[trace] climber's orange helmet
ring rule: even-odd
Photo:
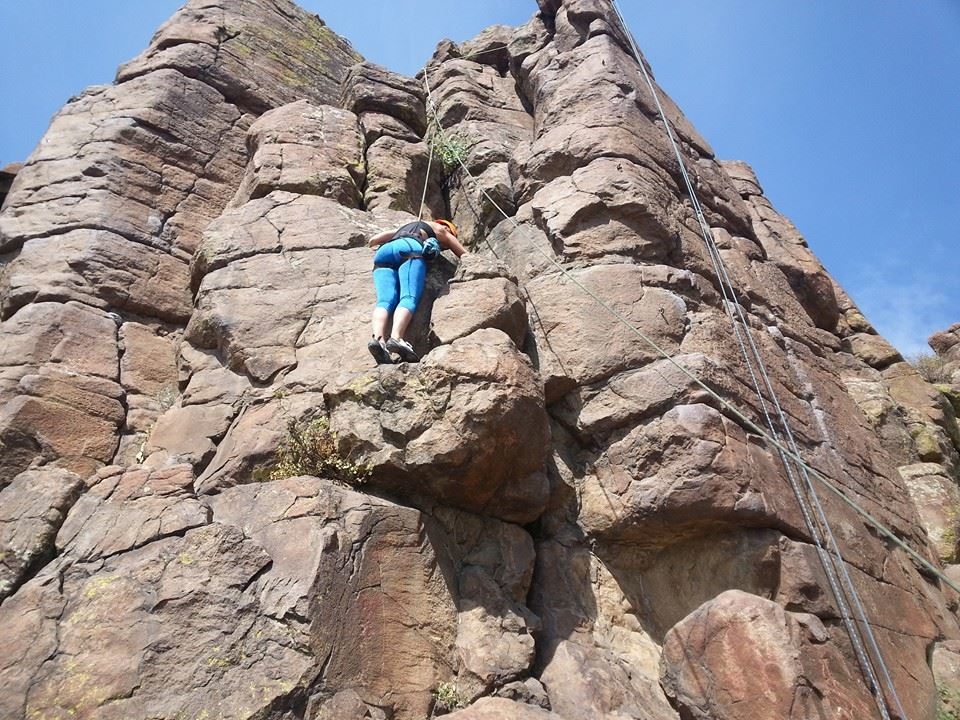
[[[439,219],[434,221],[444,226],[456,237],[458,237],[458,232],[457,228],[453,222],[449,220],[445,219]]]

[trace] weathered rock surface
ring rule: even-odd
[[[408,497],[425,494],[442,503],[520,523],[534,521],[547,503],[548,485],[541,471],[546,456],[549,430],[541,391],[530,361],[518,351],[508,337],[496,329],[485,329],[432,351],[417,366],[393,368],[352,379],[347,386],[327,386],[325,394],[333,428],[348,454],[361,454],[373,469],[372,485]]]
[[[345,70],[359,59],[348,44],[290,2],[264,3],[250,0],[239,3],[188,2],[156,35],[149,50],[120,70],[115,85],[91,88],[67,104],[53,120],[47,134],[16,177],[0,218],[0,253],[7,253],[0,279],[0,316],[16,337],[26,325],[28,338],[59,324],[53,316],[37,325],[32,308],[47,307],[48,316],[60,313],[50,305],[78,303],[129,319],[185,324],[192,310],[188,266],[205,226],[218,215],[235,193],[246,162],[245,133],[257,113],[303,98],[318,104],[337,100]],[[102,426],[96,449],[81,451],[39,437],[52,421],[65,428],[80,426],[82,417],[29,399],[15,386],[24,371],[16,368],[12,385],[6,373],[17,365],[41,366],[54,360],[20,346],[10,360],[4,360],[0,403],[5,403],[2,436],[20,438],[5,456],[5,482],[36,458],[51,459],[51,452],[86,458],[70,466],[86,473],[109,461],[117,449],[118,426]],[[100,332],[97,352],[117,352],[117,339]]]
[[[945,362],[944,372],[953,378],[953,383],[957,384],[956,372],[960,367],[960,322],[943,331],[932,335],[929,341],[931,346],[939,356],[943,358]]]
[[[815,616],[785,612],[780,605],[737,591],[728,591],[705,604],[673,629],[665,639],[662,664],[663,684],[668,695],[686,717],[722,719],[748,717],[760,719],[845,716],[868,717],[877,712],[867,689],[859,678],[843,663],[838,648],[827,643],[829,633]],[[925,708],[921,717],[929,716],[929,708]]]
[[[523,348],[528,330],[528,317],[525,303],[515,278],[511,277],[504,266],[472,253],[462,259],[455,276],[450,282],[450,292],[438,298],[431,311],[431,331],[440,344],[448,344],[477,330],[487,328],[497,329],[507,334],[518,348]]]
[[[519,703],[508,699],[491,697],[482,699],[468,708],[457,711],[446,716],[453,720],[498,720],[502,718],[510,718],[514,720],[563,720],[562,716],[556,714],[528,704]]]
[[[0,492],[0,593],[0,602],[15,591],[30,572],[45,564],[55,553],[54,540],[70,508],[83,491],[83,482],[80,477],[63,470],[27,470],[16,477],[12,483]]]
[[[255,0],[221,0],[199,2],[195,0],[188,3],[160,28],[143,54],[121,67],[117,80],[121,82],[164,68],[172,68],[186,76],[198,78],[221,93],[226,100],[245,111],[259,113],[303,98],[321,103],[338,97],[341,82],[350,67],[361,59],[347,42],[331,31],[320,18],[304,11],[289,0],[277,0],[266,3]]]
[[[526,718],[640,720],[870,717],[877,714],[816,547],[825,530],[810,528],[791,484],[813,482],[849,576],[908,718],[927,719],[954,701],[960,596],[915,563],[816,478],[822,475],[923,557],[957,560],[960,334],[954,326],[930,340],[944,361],[945,382],[933,387],[881,337],[825,271],[796,227],[773,208],[748,164],[720,161],[667,96],[659,96],[697,190],[712,247],[707,246],[654,100],[609,5],[591,0],[539,0],[523,28],[493,27],[461,45],[444,40],[416,79],[365,62],[318,19],[285,0],[190,0],[108,87],[91,88],[67,104],[14,179],[0,215],[0,717],[327,719]],[[372,303],[370,236],[418,217],[454,218],[470,254],[434,261],[409,336],[422,362],[376,366],[365,347]],[[760,427],[767,414],[815,473],[789,472]],[[290,457],[297,441],[329,464]],[[756,347],[764,371],[741,357],[741,347]]]
[[[541,677],[549,694],[552,708],[564,717],[575,718],[598,717],[623,718],[637,718],[643,720],[669,719],[675,716],[655,681],[641,673],[635,673],[628,663],[617,661],[608,651],[564,640],[557,645]]]
[[[946,715],[960,711],[960,644],[955,642],[936,644],[933,652],[932,665],[938,691],[938,711]]]
[[[0,209],[6,197],[18,172],[22,169],[22,163],[11,163],[0,169]]]
[[[418,214],[421,198],[434,216],[443,216],[444,203],[435,174],[427,177],[430,149],[422,140],[427,126],[424,91],[419,83],[373,64],[364,62],[352,66],[344,82],[341,101],[346,108],[356,114],[365,137],[366,181],[363,196],[364,206],[371,210],[382,208]]]
[[[320,106],[301,100],[267,112],[252,125],[248,133],[248,151],[250,155],[246,174],[233,204],[239,204],[265,195],[274,190],[328,197],[347,207],[358,207],[365,176],[363,145],[357,118],[353,113],[329,106]]]
[[[115,320],[104,312],[75,302],[30,304],[2,323],[4,341],[0,346],[0,397],[8,400],[0,408],[0,487],[37,459],[86,475],[111,459],[117,447],[119,428],[124,419],[122,388],[118,384],[117,326]]]

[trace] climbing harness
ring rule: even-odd
[[[401,253],[403,260],[421,258],[429,261],[437,257],[440,253],[441,249],[433,228],[426,222],[419,220],[401,226],[394,234],[391,240],[402,238],[408,238],[417,241],[422,248],[417,252]],[[421,231],[429,236],[423,240],[419,235]],[[452,225],[449,221],[441,220],[436,222]],[[387,266],[378,266],[375,262],[374,268]]]
[[[530,244],[566,278],[597,303],[608,313],[715,400],[745,427],[764,439],[778,453],[825,572],[830,587],[872,695],[884,720],[892,720],[878,674],[878,670],[901,719],[906,720],[906,715],[837,542],[811,479],[815,479],[862,517],[885,538],[908,554],[913,560],[948,586],[960,593],[960,587],[821,473],[804,461],[754,340],[713,237],[657,92],[615,0],[610,1],[654,100],[672,147],[720,285],[724,307],[731,321],[767,426],[763,428],[679,363],[663,348],[582,283],[536,242]],[[527,239],[529,231],[503,209],[480,184],[461,157],[457,162],[489,203]],[[424,81],[428,111],[442,136],[443,129],[429,83],[429,70],[424,71]],[[761,389],[761,378],[770,398],[769,403]],[[770,405],[783,430],[778,431]],[[468,202],[475,213],[476,209],[467,197]]]

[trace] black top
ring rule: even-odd
[[[402,237],[413,237],[418,239],[418,231],[422,230],[427,233],[428,237],[432,238],[436,238],[434,230],[427,222],[421,221],[415,221],[402,226],[396,231],[391,239],[396,239]]]

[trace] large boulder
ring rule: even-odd
[[[424,88],[416,81],[369,62],[361,62],[352,66],[345,76],[341,101],[342,106],[359,116],[364,127],[368,144],[381,135],[392,135],[415,141],[423,136],[427,127]]]
[[[421,497],[511,521],[531,522],[543,511],[548,495],[543,469],[549,434],[542,393],[530,362],[501,331],[486,328],[433,351],[418,364],[389,367],[324,388],[332,427],[346,453],[361,455],[372,470],[371,484],[395,496],[411,499]]]
[[[456,686],[461,697],[471,698],[521,682],[531,672],[535,654],[534,636],[541,629],[539,620],[526,605],[533,577],[535,554],[532,537],[516,525],[439,506],[426,523],[428,537],[449,574],[455,581],[450,589],[458,611],[456,647],[459,664]]]
[[[455,276],[449,283],[449,292],[439,297],[433,306],[431,314],[431,332],[441,344],[448,344],[477,330],[485,328],[495,328],[507,334],[519,349],[523,348],[528,330],[528,317],[525,303],[516,280],[512,277],[504,266],[485,257],[471,253],[462,257]]]
[[[143,53],[120,68],[117,80],[121,82],[169,67],[188,77],[200,79],[242,110],[258,114],[303,98],[324,104],[339,97],[340,83],[348,69],[361,58],[347,41],[337,35],[318,17],[305,11],[290,0],[266,3],[255,0],[191,0],[158,29],[149,46]]]
[[[2,323],[3,341],[0,346],[0,399],[7,401],[0,408],[0,486],[5,485],[34,462],[53,462],[85,476],[111,460],[118,444],[118,431],[124,420],[123,392],[118,382],[117,324],[108,314],[77,303],[33,303]]]
[[[360,190],[365,180],[363,145],[357,118],[353,113],[327,105],[318,105],[303,100],[266,112],[249,129],[247,143],[249,158],[246,174],[233,202],[237,205],[266,195],[273,190],[328,197],[347,207],[358,207],[360,200]]]
[[[250,718],[273,707],[290,707],[331,687],[352,688],[369,705],[390,708],[401,718],[424,717],[432,701],[431,690],[456,671],[453,653],[456,615],[437,556],[424,539],[420,514],[307,477],[226,490],[204,508],[192,494],[189,468],[160,473],[138,470],[104,476],[71,514],[58,539],[61,556],[0,607],[8,652],[0,662],[2,715],[71,713],[100,717],[145,717],[214,714]]]
[[[608,718],[646,720],[673,720],[675,714],[654,679],[641,673],[632,672],[628,665],[613,658],[609,652],[593,647],[579,645],[570,641],[562,641],[552,652],[549,662],[543,672],[542,679],[550,696],[552,708],[563,717],[572,718],[603,717]]]
[[[844,663],[838,650],[827,642],[831,634],[815,616],[787,612],[778,604],[735,590],[731,590],[706,603],[674,628],[665,639],[662,666],[662,684],[683,717],[722,720],[747,717],[759,720],[799,717],[830,717],[840,713],[854,717],[868,717],[878,712],[869,691],[856,671]],[[924,706],[918,716],[925,717],[930,708]]]
[[[929,339],[930,347],[943,359],[944,363],[942,370],[945,375],[955,378],[957,372],[960,368],[960,322],[945,330],[934,334]],[[955,379],[954,384],[958,384]]]
[[[227,367],[260,383],[271,381],[280,371],[305,370],[304,361],[313,365],[311,354],[322,351],[326,359],[357,368],[368,365],[364,337],[358,333],[351,345],[323,343],[333,322],[358,329],[365,322],[373,304],[370,251],[364,245],[364,225],[370,226],[359,211],[353,216],[332,200],[311,195],[295,195],[276,191],[225,214],[209,228],[194,264],[197,290],[196,309],[186,329],[185,339],[195,348],[214,350]],[[257,313],[248,312],[249,307],[257,307]]]

